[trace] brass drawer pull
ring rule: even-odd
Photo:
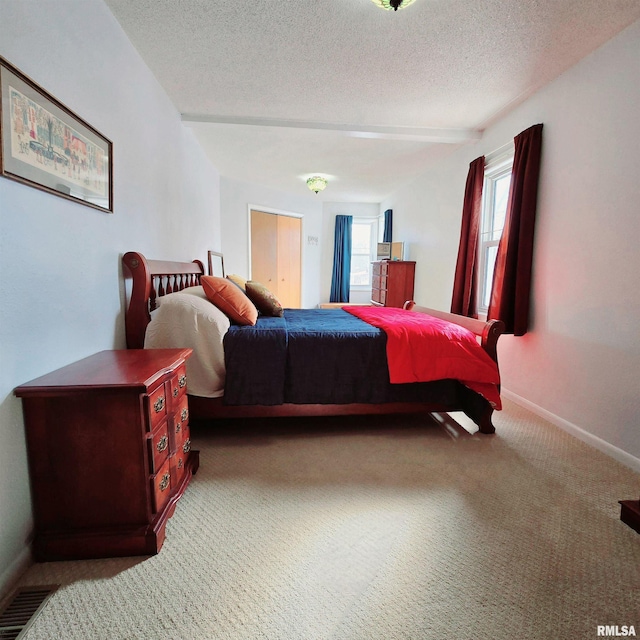
[[[187,439],[184,443],[182,449],[183,449],[183,453],[187,454],[190,450],[191,444],[190,439]]]
[[[181,458],[178,459],[177,467],[180,469],[183,467],[183,459]]]
[[[154,409],[156,413],[157,413],[161,412],[164,408],[165,404],[165,400],[164,396],[160,396],[156,401],[154,404]]]
[[[156,447],[158,452],[161,452],[167,449],[168,443],[168,437],[167,435],[163,435],[158,442]]]
[[[181,431],[181,424],[179,421],[176,425],[176,427],[175,432],[178,433]]]
[[[184,407],[181,413],[181,420],[182,422],[186,421],[186,420],[188,416],[188,409]]]
[[[165,473],[162,478],[158,486],[159,486],[160,491],[165,491],[168,487],[170,483],[170,473]]]
[[[184,388],[185,387],[187,383],[187,379],[186,375],[182,375],[179,379],[179,386],[180,388]]]
[[[179,388],[177,387],[173,389],[173,396],[174,398],[178,396],[179,392]]]

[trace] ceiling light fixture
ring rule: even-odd
[[[306,183],[310,190],[314,191],[316,194],[320,191],[324,190],[327,185],[327,179],[323,177],[319,176],[314,176],[307,179]]]
[[[378,6],[386,10],[392,10],[396,11],[400,8],[404,8],[408,6],[414,2],[414,0],[371,0]]]

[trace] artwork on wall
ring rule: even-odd
[[[208,269],[209,275],[214,276],[221,277],[225,277],[225,274],[223,258],[223,254],[221,253],[209,250],[208,253]]]
[[[107,212],[113,212],[112,155],[112,143],[87,123],[0,56],[0,175]]]

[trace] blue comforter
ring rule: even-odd
[[[255,327],[232,325],[224,338],[226,373],[224,403],[230,405],[276,405],[285,403],[317,404],[377,403],[407,401],[454,401],[456,391],[449,381],[395,385],[390,385],[386,356],[386,335],[383,330],[374,327],[341,309],[286,309],[282,318],[260,316]]]

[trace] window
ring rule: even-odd
[[[512,144],[506,150],[487,158],[485,165],[485,173],[483,189],[483,199],[479,245],[479,270],[480,278],[478,290],[478,311],[486,314],[490,301],[494,270],[499,241],[504,227],[510,186],[514,152]]]
[[[350,286],[366,288],[371,286],[371,264],[375,259],[375,253],[377,248],[378,228],[378,219],[372,219],[354,218],[352,225],[352,245],[351,268]]]

